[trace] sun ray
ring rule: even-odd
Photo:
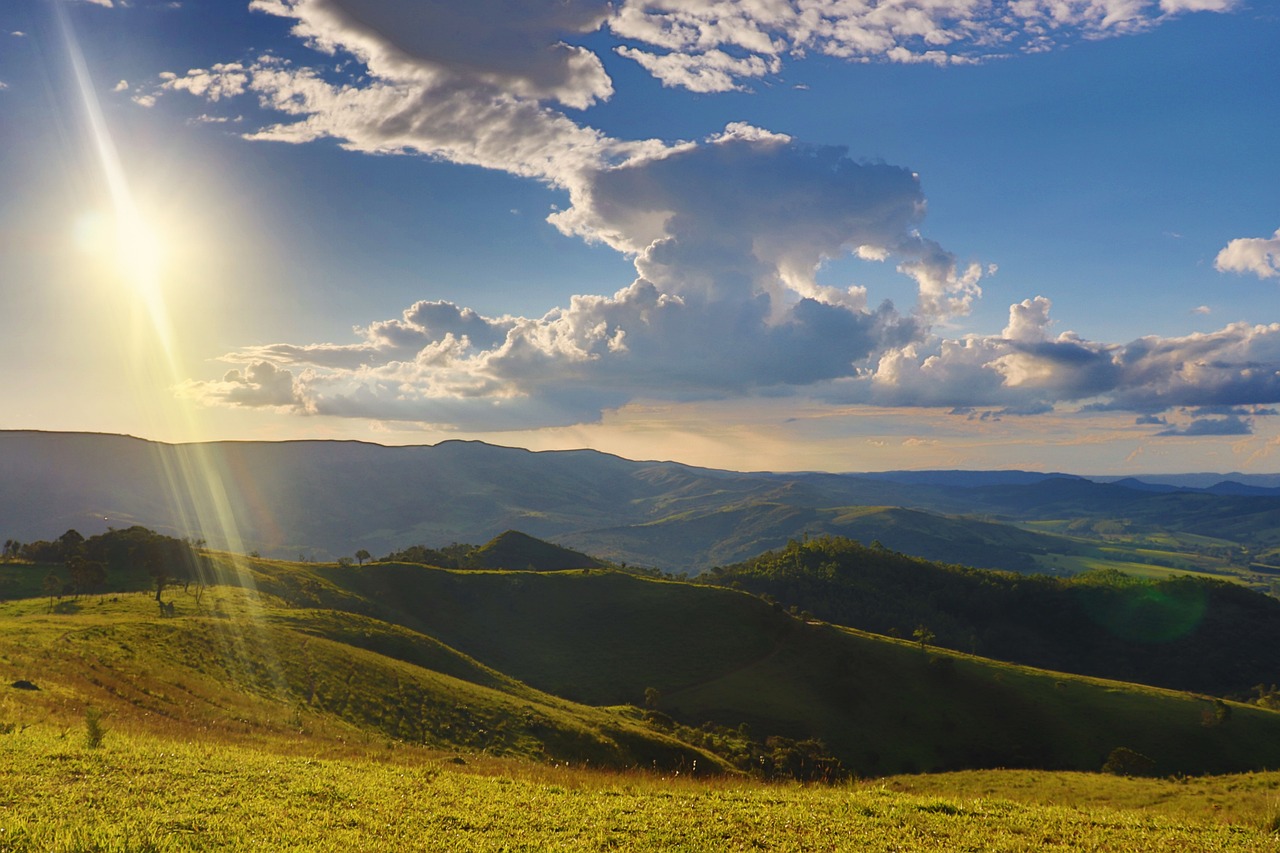
[[[171,498],[187,531],[198,531],[197,538],[229,550],[242,587],[255,588],[250,570],[242,556],[245,551],[234,514],[233,501],[214,449],[198,441],[203,438],[197,418],[186,404],[162,406],[148,402],[156,387],[171,389],[178,384],[183,374],[164,288],[164,239],[140,208],[96,94],[93,81],[62,0],[53,4],[64,41],[98,168],[106,189],[115,230],[111,236],[115,269],[130,297],[143,309],[144,321],[132,330],[131,355],[135,399],[152,429],[164,435],[181,437],[189,442],[160,454]],[[268,661],[275,659],[264,634],[256,629],[257,619],[247,626],[236,626],[235,631],[251,631],[254,637],[236,636],[234,648],[246,644],[267,653]]]

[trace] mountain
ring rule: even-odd
[[[538,452],[456,440],[432,446],[391,447],[355,442],[224,442],[172,445],[113,435],[0,431],[0,536],[21,540],[52,539],[73,528],[85,535],[138,524],[235,552],[325,560],[366,550],[377,557],[418,545],[439,548],[455,542],[485,542],[511,529],[599,558],[694,574],[814,535],[845,535],[931,559],[1021,571],[1044,571],[1044,555],[1077,555],[1081,536],[1099,537],[1094,528],[1146,535],[1168,532],[1203,538],[1192,546],[1206,553],[1236,554],[1244,564],[1280,544],[1280,496],[1253,493],[1250,480],[1234,477],[1244,487],[1222,486],[1227,495],[1187,489],[1162,492],[1138,483],[1104,483],[1067,475],[1026,472],[894,472],[871,475],[742,473],[699,468],[672,462],[637,462],[590,450]],[[1028,529],[1048,520],[1058,528]]]

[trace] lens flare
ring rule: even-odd
[[[61,0],[53,4],[81,101],[89,139],[107,194],[113,228],[108,238],[98,233],[93,240],[107,240],[119,278],[135,306],[141,308],[141,321],[133,324],[130,345],[134,397],[154,432],[198,443],[203,438],[192,410],[186,406],[155,404],[154,390],[175,388],[183,375],[163,287],[165,242],[161,233],[140,209],[105,118],[83,55]],[[157,454],[166,476],[171,501],[185,530],[196,533],[196,538],[227,550],[240,587],[256,592],[234,515],[233,502],[210,444],[189,443],[173,448],[161,448]],[[237,635],[230,638],[229,648],[250,648],[264,654],[270,671],[277,671],[277,660],[257,619],[250,619],[247,624],[234,626]],[[257,595],[249,595],[250,605],[257,614]],[[251,637],[240,635],[242,631],[253,632]]]

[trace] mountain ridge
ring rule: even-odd
[[[510,529],[600,557],[693,574],[816,533],[849,535],[934,559],[1029,571],[1044,570],[1037,553],[1072,553],[1073,545],[1012,527],[1052,519],[1062,522],[1121,519],[1128,529],[1180,531],[1200,536],[1228,537],[1221,547],[1280,548],[1280,497],[1248,485],[1220,487],[1225,492],[1096,481],[1075,475],[1018,471],[883,472],[867,474],[736,472],[663,461],[635,461],[597,450],[534,451],[460,439],[433,445],[387,446],[356,440],[231,441],[168,444],[120,434],[0,431],[0,535],[24,540],[53,538],[72,527],[86,534],[138,524],[228,550],[324,560],[362,550],[381,555],[416,545],[438,547],[458,541],[485,542]],[[866,515],[869,506],[927,514],[904,526],[905,514]]]

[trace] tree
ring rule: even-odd
[[[10,538],[5,541],[3,547],[3,557],[6,561],[16,559],[19,555],[22,545],[18,540]]]
[[[52,570],[47,573],[42,582],[42,588],[45,594],[50,595],[49,613],[53,612],[55,597],[60,597],[63,586],[63,580]]]
[[[936,636],[934,632],[922,624],[914,630],[912,635],[915,640],[919,642],[922,650],[926,649],[928,645],[934,642]]]
[[[370,552],[364,549],[360,549],[355,553],[355,557],[359,562],[362,567],[364,561],[371,559],[371,555]]]
[[[99,588],[106,580],[107,574],[105,566],[100,562],[88,560],[79,555],[73,555],[67,562],[67,568],[71,582],[75,588],[76,597],[93,589]]]

